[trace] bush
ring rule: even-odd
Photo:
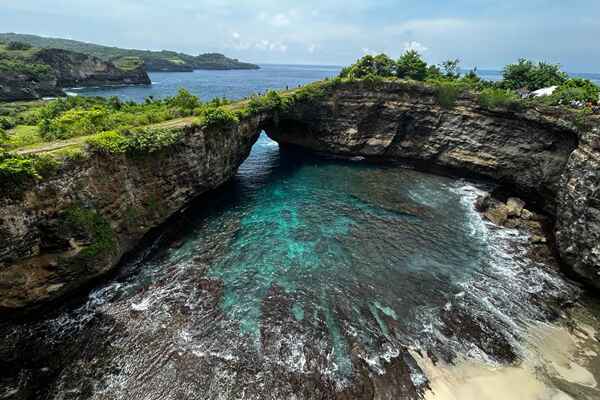
[[[115,251],[116,244],[115,235],[110,223],[95,211],[78,206],[74,206],[67,210],[62,218],[64,222],[62,229],[66,232],[92,242],[89,245],[85,246],[79,255],[84,258],[88,259],[93,258],[111,253]]]
[[[559,86],[567,81],[568,75],[560,70],[560,65],[551,64],[540,62],[537,65],[531,61],[525,59],[521,59],[515,64],[510,64],[505,67],[503,71],[503,78],[502,85],[504,88],[516,90],[521,89],[526,89],[530,91],[534,91],[543,88],[553,86]]]
[[[345,68],[341,71],[340,76],[346,78],[351,78],[362,79],[369,75],[374,75],[386,77],[393,77],[396,73],[396,63],[385,54],[381,54],[377,56],[367,55],[358,60],[356,63],[349,67]]]
[[[20,42],[14,41],[10,41],[6,46],[6,50],[19,51],[28,50],[32,48],[31,44]]]
[[[444,72],[445,77],[449,79],[458,79],[460,76],[460,60],[458,59],[452,59],[450,60],[444,61],[441,65],[442,68]]]
[[[451,81],[439,81],[435,83],[435,93],[438,104],[445,108],[450,109],[454,107],[456,102],[461,94],[465,89],[462,84]]]
[[[128,148],[128,139],[116,131],[108,131],[95,135],[85,141],[92,152],[95,152],[107,154],[122,154],[126,152]]]
[[[600,88],[589,80],[580,78],[574,78],[568,80],[556,90],[552,97],[557,104],[570,104],[574,102],[592,103],[596,105],[599,101],[600,93]]]
[[[427,63],[423,60],[418,52],[414,50],[409,50],[400,57],[396,64],[396,76],[403,79],[411,79],[419,81],[423,81],[427,76],[428,69],[427,68]]]
[[[198,119],[198,124],[204,126],[208,128],[222,128],[231,126],[239,123],[238,117],[232,112],[221,107],[217,108],[210,107],[205,109],[204,109]]]
[[[117,154],[140,155],[152,153],[162,150],[177,143],[181,138],[183,134],[182,130],[170,129],[152,129],[148,128],[127,134],[122,134],[115,131],[104,132],[96,135],[86,140],[89,150],[93,152],[108,154]]]
[[[284,106],[284,99],[275,91],[270,90],[263,96],[253,96],[250,100],[248,106],[251,113],[255,114],[264,112],[275,111],[279,111],[283,110]]]
[[[35,181],[49,176],[56,172],[59,163],[50,156],[26,155],[17,155],[9,153],[0,153],[0,193],[9,195],[13,194],[17,194],[29,184]]]
[[[3,129],[8,130],[14,128],[15,126],[14,120],[10,119],[6,117],[0,117],[0,128]]]
[[[191,113],[194,109],[200,106],[200,102],[198,98],[187,91],[188,90],[181,88],[177,95],[167,100],[167,103],[171,106],[176,107],[183,110],[187,110]]]
[[[483,89],[479,97],[479,102],[482,107],[492,110],[500,108],[504,108],[516,111],[516,110],[520,109],[521,103],[519,96],[514,92],[510,90],[493,88]]]

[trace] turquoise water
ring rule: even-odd
[[[527,238],[515,231],[498,228],[484,222],[473,208],[473,200],[490,185],[431,175],[404,168],[316,158],[306,154],[283,151],[263,133],[232,183],[197,200],[158,231],[121,265],[119,274],[97,287],[78,307],[66,307],[40,321],[0,327],[0,333],[16,346],[10,351],[25,356],[8,380],[0,381],[0,393],[37,390],[45,398],[68,398],[68,393],[79,393],[79,398],[110,399],[183,398],[330,398],[337,391],[363,384],[371,376],[385,376],[393,359],[405,364],[405,368],[389,379],[403,379],[422,391],[427,381],[406,350],[411,349],[448,361],[459,355],[487,360],[510,361],[510,353],[519,354],[519,342],[525,321],[546,320],[548,309],[539,298],[564,298],[574,291],[560,276],[525,258]]]

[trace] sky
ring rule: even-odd
[[[566,70],[573,72],[600,72],[600,0],[594,0],[350,0],[255,0],[162,0],[0,0],[0,31],[37,34],[45,36],[60,37],[122,47],[158,50],[165,49],[181,51],[192,54],[218,52],[246,61],[261,63],[348,65],[363,55],[384,52],[395,58],[408,49],[417,49],[430,64],[458,58],[464,68],[497,69],[522,57],[562,64]]]

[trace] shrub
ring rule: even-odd
[[[458,79],[460,76],[460,60],[458,59],[452,59],[444,61],[441,65],[442,70],[443,69],[445,77],[449,79]]]
[[[275,91],[270,90],[263,96],[253,96],[250,100],[248,106],[251,113],[255,114],[263,112],[275,111],[279,111],[283,110],[284,106],[284,99]]]
[[[14,128],[15,126],[14,120],[11,119],[7,117],[0,117],[0,128],[3,129],[8,130]]]
[[[568,75],[560,70],[560,65],[551,64],[540,62],[537,65],[529,60],[521,59],[515,64],[510,64],[505,67],[503,71],[503,77],[502,86],[508,89],[518,90],[523,88],[532,91],[547,87],[561,85],[567,81]]]
[[[409,50],[400,57],[396,64],[396,73],[397,77],[405,79],[410,79],[422,81],[427,77],[427,63],[423,60],[418,52],[414,50]]]
[[[555,99],[556,103],[563,104],[570,104],[574,102],[580,102],[597,104],[600,96],[600,88],[589,80],[580,78],[573,78],[568,80],[556,90],[552,97]]]
[[[110,223],[95,211],[78,206],[75,206],[68,209],[63,217],[64,224],[63,230],[92,242],[81,251],[80,256],[89,259],[108,254],[114,252],[116,245],[115,235]]]
[[[439,81],[435,83],[435,92],[436,98],[439,104],[443,107],[448,109],[453,108],[460,95],[464,90],[464,86],[459,83],[454,82],[450,81]]]
[[[108,131],[93,136],[93,137],[87,139],[86,142],[90,150],[94,152],[109,154],[122,154],[126,152],[128,148],[128,139],[116,131]]]
[[[17,194],[29,184],[35,181],[49,176],[56,172],[59,163],[50,156],[34,155],[17,155],[9,153],[0,153],[0,193],[5,194]]]
[[[189,111],[190,114],[196,108],[200,106],[200,102],[198,98],[190,93],[186,89],[181,89],[179,90],[177,95],[167,100],[167,103],[172,106],[180,109]]]
[[[489,88],[484,90],[480,93],[479,100],[479,104],[483,107],[491,110],[501,108],[511,109],[516,111],[520,108],[521,104],[519,96],[514,92],[510,90],[493,88]]]
[[[51,140],[72,138],[72,137],[89,135],[109,129],[113,128],[115,124],[110,122],[108,118],[108,110],[99,108],[90,110],[73,109],[65,112],[50,122],[43,133],[44,138]]]
[[[6,50],[19,51],[28,50],[32,48],[31,44],[20,42],[14,41],[10,41],[6,46]]]
[[[154,129],[149,128],[126,134],[122,134],[115,131],[109,131],[98,134],[86,140],[86,143],[90,151],[107,154],[117,154],[140,155],[152,153],[156,152],[175,144],[182,138],[183,131],[174,129]]]
[[[369,75],[374,75],[388,77],[393,77],[396,73],[396,63],[385,54],[381,54],[376,56],[368,55],[364,56],[351,66],[343,69],[340,74],[341,77],[362,79]]]
[[[237,124],[239,121],[238,117],[232,112],[221,107],[216,108],[211,107],[204,109],[199,117],[197,123],[208,128],[222,128]]]

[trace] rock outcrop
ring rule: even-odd
[[[142,64],[135,68],[127,70],[116,67],[113,63],[104,61],[96,57],[70,51],[55,49],[41,49],[35,54],[34,59],[36,62],[50,66],[54,72],[59,87],[64,88],[68,87],[87,86],[123,85],[144,84],[152,84]]]
[[[120,69],[112,63],[101,60],[95,57],[69,51],[54,49],[34,49],[25,58],[15,59],[19,63],[31,66],[37,66],[40,70],[35,73],[19,68],[10,69],[5,68],[0,71],[0,101],[36,100],[45,97],[55,97],[64,96],[63,88],[72,87],[147,84],[151,84],[149,77],[142,65],[129,69]]]
[[[114,268],[125,253],[131,250],[150,229],[157,226],[200,194],[217,187],[230,179],[247,156],[258,136],[258,117],[253,117],[238,125],[216,132],[194,127],[183,128],[182,137],[177,143],[158,152],[135,156],[94,154],[83,160],[67,162],[55,176],[18,195],[6,196],[0,199],[0,312],[10,313],[51,301],[83,287]]]
[[[0,102],[5,101],[32,100],[39,99],[45,97],[57,97],[65,95],[58,85],[56,77],[52,74],[46,75],[44,79],[34,79],[26,74],[16,71],[12,72],[4,72],[0,73]]]

